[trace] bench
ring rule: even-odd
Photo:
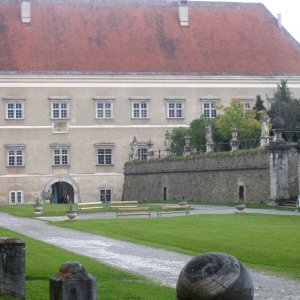
[[[117,218],[121,217],[122,216],[133,216],[144,215],[148,215],[150,219],[151,214],[150,209],[149,207],[120,207],[122,208],[117,208]]]
[[[77,204],[78,208],[79,213],[82,210],[96,209],[103,208],[103,203],[101,202],[86,202],[84,203],[79,203]]]
[[[110,209],[114,208],[118,209],[119,208],[134,208],[138,207],[138,201],[114,201],[110,203]]]
[[[157,217],[159,217],[165,214],[172,214],[183,213],[186,215],[190,214],[190,205],[186,204],[181,204],[183,205],[170,205],[161,207],[157,212]]]

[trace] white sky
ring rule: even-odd
[[[277,18],[277,14],[281,13],[282,24],[297,41],[300,42],[300,0],[244,0],[205,0],[208,1],[235,2],[263,3],[270,12]]]

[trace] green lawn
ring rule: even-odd
[[[28,238],[16,233],[0,228],[0,236],[11,237],[18,237],[26,242],[26,299],[33,300],[49,299],[49,278],[58,272],[59,267],[65,262],[70,261],[79,261],[86,269],[90,273],[97,278],[98,299],[113,300],[117,299],[126,300],[130,299],[135,300],[151,300],[155,299],[164,300],[171,300],[175,299],[175,289],[168,288],[157,285],[150,282],[143,277],[121,271],[99,263],[94,260],[68,252],[53,246]],[[0,300],[11,300],[12,298],[0,295]]]
[[[213,251],[220,251],[233,255],[248,265],[269,269],[273,271],[282,272],[300,278],[300,262],[299,257],[300,241],[299,236],[300,216],[285,216],[250,214],[233,215],[204,215],[170,218],[105,219],[89,220],[80,220],[61,222],[56,222],[55,225],[112,237],[123,240],[155,246],[193,255]]]

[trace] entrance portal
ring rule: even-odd
[[[60,181],[55,183],[51,185],[52,191],[52,203],[74,203],[74,190],[71,184],[68,183],[63,181]]]

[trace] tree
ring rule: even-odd
[[[236,127],[238,130],[238,134],[239,140],[252,140],[260,138],[261,128],[261,122],[255,119],[255,110],[250,110],[244,109],[244,103],[238,100],[233,99],[230,103],[230,105],[226,107],[223,106],[223,114],[217,116],[216,123],[215,125],[222,137],[222,139],[228,143],[230,142],[232,136],[231,129]]]
[[[286,133],[285,134],[286,138],[290,141],[296,136],[294,132],[295,130],[299,129],[300,125],[300,100],[295,98],[290,90],[289,91],[287,80],[283,80],[277,85],[277,89],[274,93],[274,102],[271,107],[268,114],[272,121],[276,117],[280,117],[284,120]]]
[[[266,112],[266,109],[263,103],[264,102],[261,98],[261,95],[257,95],[256,98],[256,102],[254,107],[253,108],[255,112],[255,119],[258,120],[262,120],[263,116]]]
[[[183,154],[184,150],[185,141],[184,137],[189,131],[189,129],[188,128],[180,127],[172,130],[171,139],[171,152],[179,156]]]

